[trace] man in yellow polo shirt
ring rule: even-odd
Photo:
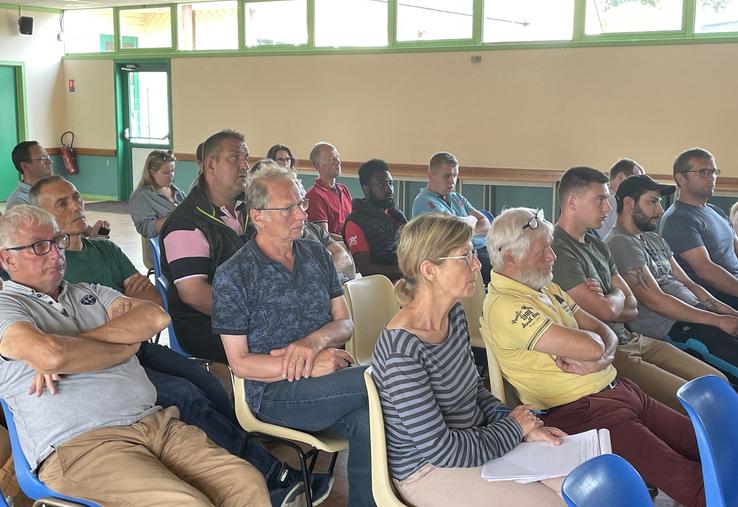
[[[644,394],[636,384],[626,379],[617,378],[617,372],[611,364],[618,339],[609,327],[576,305],[569,295],[552,281],[552,268],[556,257],[552,249],[553,226],[543,218],[542,212],[524,208],[512,208],[505,211],[493,222],[487,237],[487,245],[494,268],[480,324],[483,337],[492,346],[505,378],[517,391],[521,401],[548,412],[543,418],[546,425],[558,427],[570,434],[603,427],[610,430],[613,451],[628,460],[647,482],[661,489],[678,502],[687,506],[705,506],[705,498],[699,455],[692,426],[688,418]]]

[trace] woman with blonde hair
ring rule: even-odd
[[[129,199],[130,214],[135,226],[140,235],[146,238],[157,236],[166,218],[183,200],[185,196],[173,183],[174,179],[176,158],[171,150],[154,150],[147,157],[139,184]]]
[[[381,333],[373,355],[374,378],[380,395],[385,423],[389,468],[397,489],[406,502],[414,506],[480,505],[563,505],[557,493],[561,480],[552,481],[550,488],[542,483],[519,484],[512,481],[488,482],[481,478],[481,468],[484,463],[507,453],[522,441],[547,441],[557,445],[564,433],[556,428],[543,427],[540,419],[525,404],[510,410],[485,389],[474,364],[465,314],[459,300],[473,294],[480,264],[472,244],[473,229],[456,216],[431,212],[414,218],[401,229],[397,252],[399,266],[404,276],[395,284],[395,295],[402,308]]]

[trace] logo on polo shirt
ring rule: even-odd
[[[356,235],[353,235],[348,238],[348,246],[350,247],[354,247],[356,246],[358,242],[357,237]]]
[[[81,304],[86,305],[93,305],[97,302],[97,298],[93,295],[91,294],[87,294],[80,300]]]
[[[533,307],[525,305],[521,305],[520,309],[515,311],[514,317],[511,322],[511,324],[520,326],[524,329],[532,325],[535,319],[539,318],[539,314]]]

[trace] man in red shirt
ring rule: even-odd
[[[319,225],[328,231],[337,240],[342,240],[341,236],[346,218],[352,211],[351,194],[346,186],[336,182],[336,178],[341,175],[341,163],[339,155],[335,147],[325,142],[319,142],[312,148],[309,158],[319,175],[314,184],[307,192],[305,197],[309,199],[309,207],[307,211],[308,220]]]
[[[393,180],[387,164],[383,160],[371,159],[359,168],[359,177],[365,197],[364,199],[353,199],[353,210],[345,221],[344,236],[348,247],[354,259],[357,271],[363,275],[382,274],[394,281],[403,276],[398,266],[396,254],[399,228],[408,220],[395,205],[394,199]]]

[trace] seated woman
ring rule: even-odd
[[[157,236],[165,220],[172,211],[181,203],[185,196],[173,183],[174,179],[176,159],[171,150],[166,151],[154,150],[147,157],[139,184],[129,199],[130,213],[136,229],[140,235],[146,238]]]
[[[279,144],[275,144],[268,151],[266,158],[273,160],[283,167],[290,168],[293,172],[297,172],[296,161],[289,147]]]
[[[563,505],[563,500],[557,495],[562,480],[548,481],[548,487],[542,483],[519,484],[512,481],[488,482],[481,478],[481,468],[484,463],[507,453],[522,441],[547,441],[557,445],[564,433],[557,428],[545,427],[525,404],[510,410],[485,389],[474,364],[466,318],[459,300],[473,293],[480,265],[471,242],[473,231],[469,225],[452,215],[432,213],[417,216],[401,229],[397,253],[400,270],[405,275],[395,284],[395,295],[402,308],[388,324],[379,337],[373,356],[374,376],[381,400],[385,423],[389,468],[398,491],[407,503],[418,506],[479,505]]]

